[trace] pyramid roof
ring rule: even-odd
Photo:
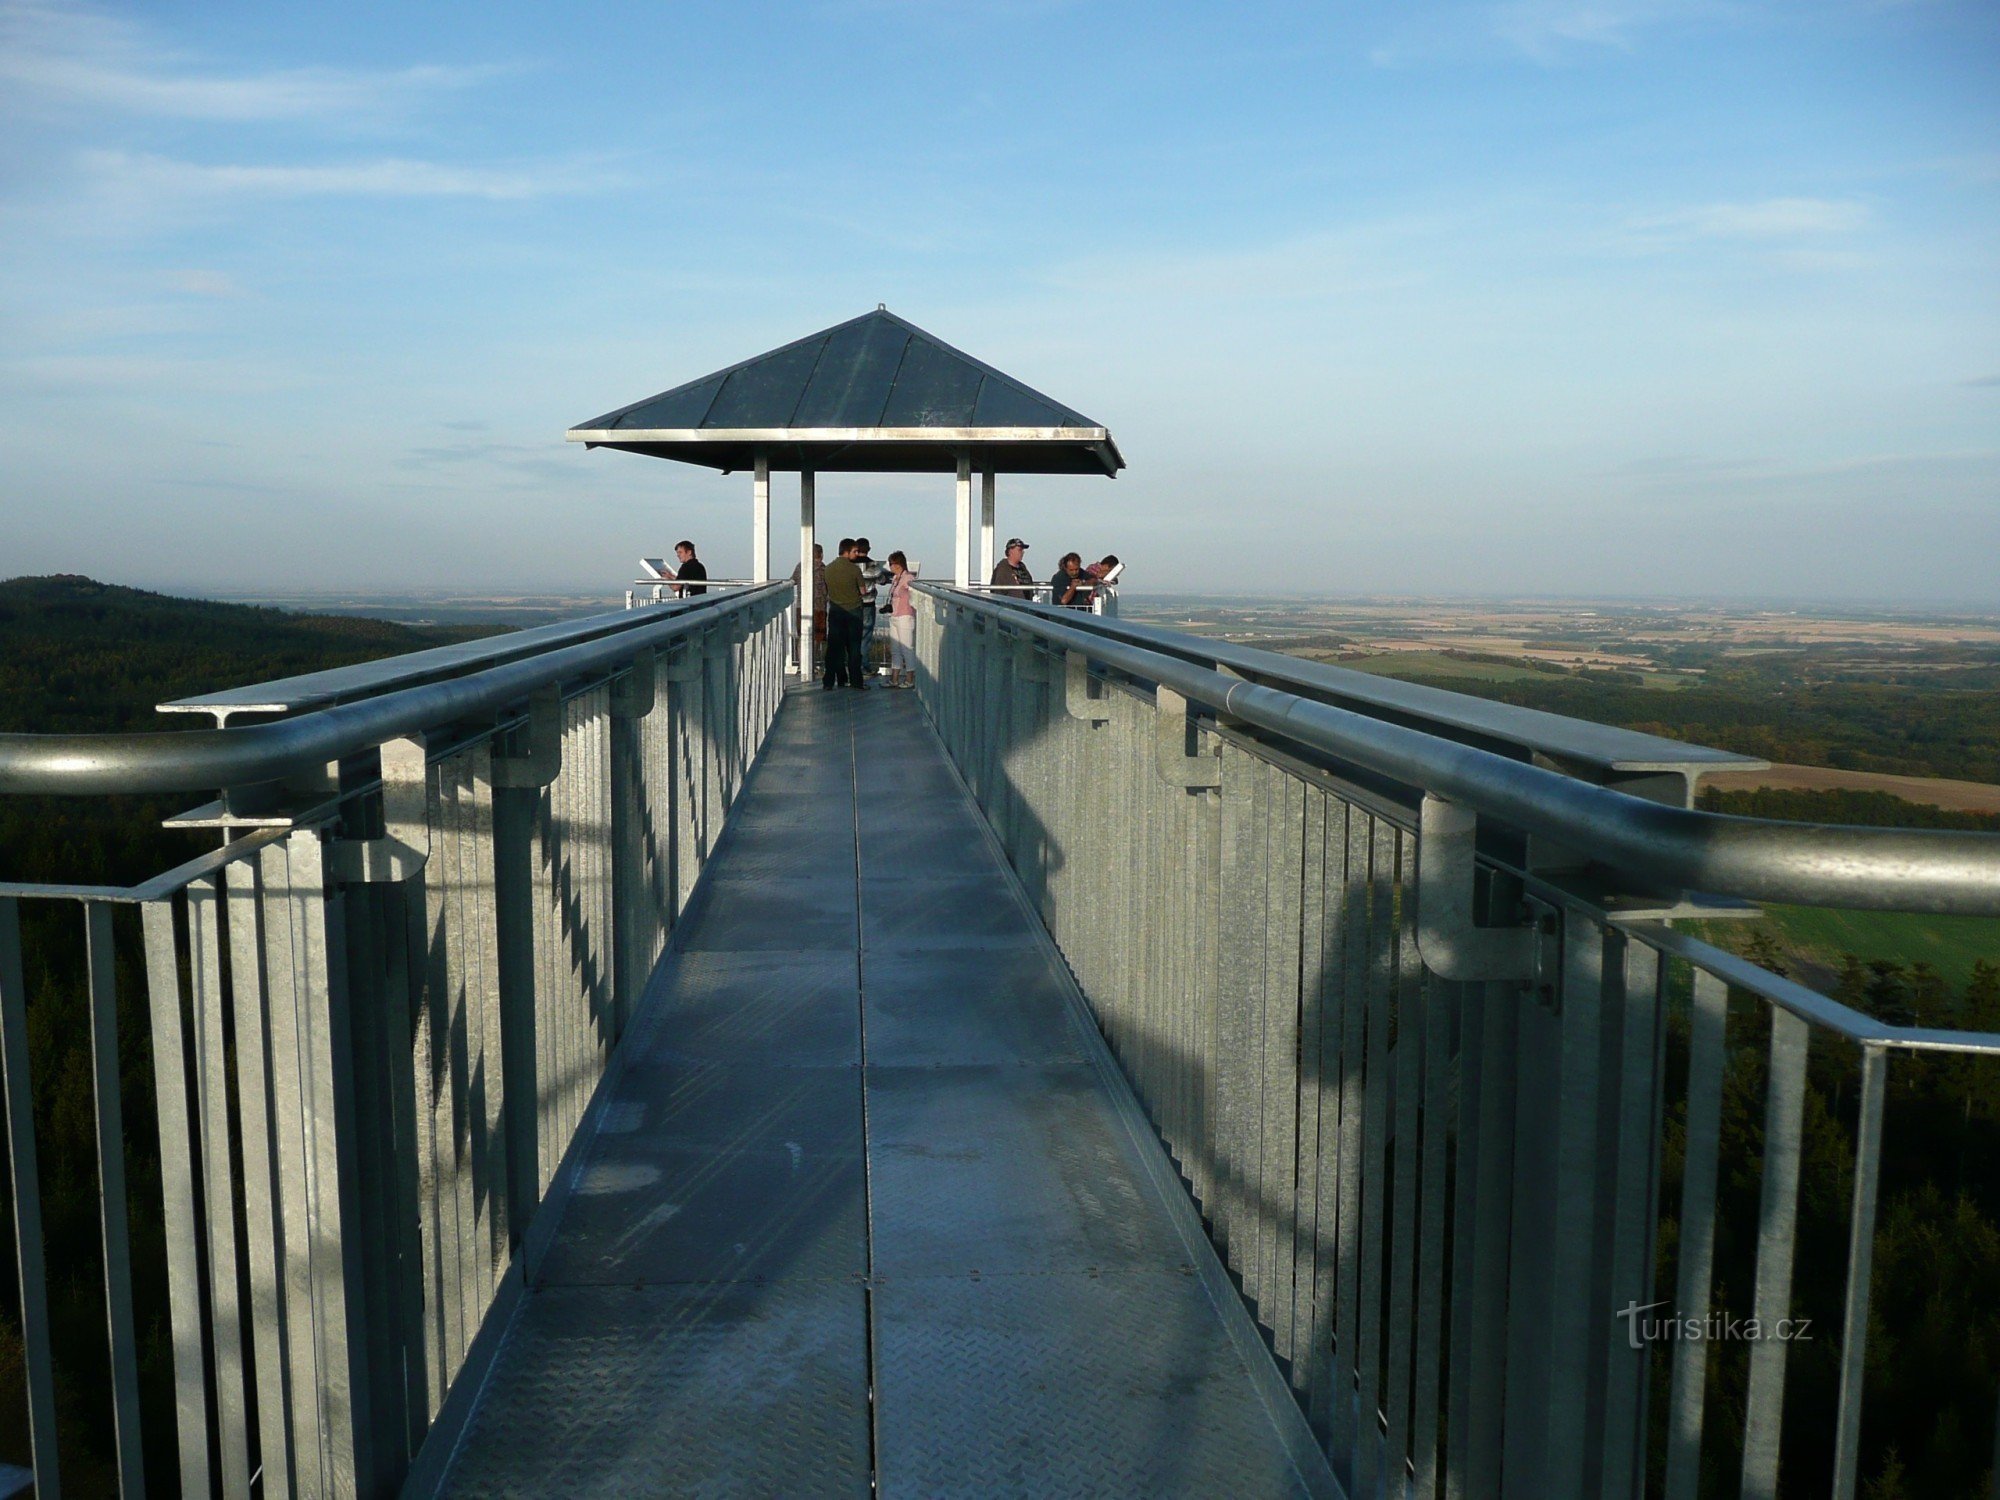
[[[872,312],[579,424],[566,437],[591,447],[611,447],[728,470],[747,469],[761,456],[774,470],[952,472],[963,455],[978,469],[1005,472],[1114,474],[1125,464],[1107,428],[880,307]]]

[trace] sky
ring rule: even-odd
[[[0,574],[71,572],[168,591],[463,589],[618,592],[641,556],[693,537],[715,575],[749,566],[749,479],[563,442],[568,426],[883,304],[1111,428],[1131,467],[1116,478],[1002,477],[999,527],[1028,537],[1038,577],[1067,549],[1126,557],[1132,586],[1165,590],[1824,599],[2000,606],[2000,5],[1939,0],[1502,0],[1498,3],[1127,4],[1056,0],[825,0],[548,7],[0,1]],[[828,475],[818,486],[821,527],[949,566],[951,479]],[[792,562],[794,480],[774,481],[781,572]]]

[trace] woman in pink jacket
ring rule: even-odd
[[[913,688],[916,662],[915,651],[915,615],[911,584],[915,575],[910,571],[903,551],[892,551],[887,559],[890,575],[889,582],[890,687]]]

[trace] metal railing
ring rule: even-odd
[[[1787,1484],[1856,1494],[1886,1108],[1893,1074],[1948,1059],[2000,1084],[2000,1035],[1893,1026],[1687,935],[1670,921],[1743,909],[1719,897],[1931,912],[2000,913],[2000,836],[1808,827],[1705,814],[1620,791],[1556,771],[1586,738],[1599,776],[1687,773],[1655,740],[1441,694],[1375,705],[1353,675],[1213,642],[923,586],[918,681],[929,714],[1096,1014],[1351,1494],[1692,1497],[1704,1483],[1772,1496],[1785,1457]],[[1833,1282],[1821,1404],[1787,1426],[1789,1343],[1780,1336],[1712,1346],[1714,1318],[1752,1315],[1766,1331],[1796,1314],[1795,1260]],[[1679,1336],[1663,1342],[1634,1319],[1665,1306]],[[1968,1176],[1990,1184],[1990,1154]]]
[[[782,695],[788,583],[627,614],[187,702],[219,713],[301,711],[249,727],[147,735],[0,736],[0,792],[217,791],[220,800],[182,821],[222,830],[222,847],[132,888],[0,883],[0,1027],[32,1453],[38,1494],[60,1493],[56,1384],[27,1035],[37,997],[25,983],[20,908],[32,901],[80,902],[88,960],[88,1006],[116,1479],[125,1494],[144,1492],[140,1343],[130,1211],[162,1221],[178,1480],[183,1494],[392,1493],[432,1435],[450,1435],[511,1302],[551,1230],[565,1157]],[[119,1079],[134,1052],[151,1055],[160,1201],[131,1199]],[[120,1030],[117,949],[135,941],[143,950],[143,1028]]]

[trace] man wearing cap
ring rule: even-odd
[[[1006,543],[1003,559],[995,564],[990,582],[996,590],[1018,598],[1032,598],[1034,591],[1034,581],[1024,562],[1024,554],[1029,544],[1015,536]]]

